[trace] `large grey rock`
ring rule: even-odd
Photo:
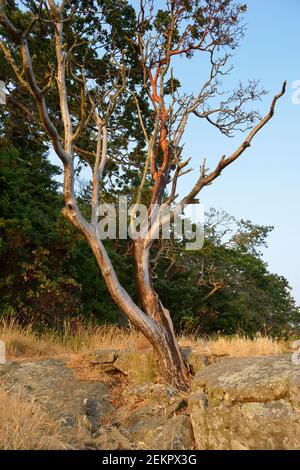
[[[300,449],[300,366],[293,363],[289,354],[280,356],[245,358],[226,358],[199,371],[195,376],[192,383],[192,393],[188,401],[188,406],[194,430],[196,445],[197,449]]]
[[[56,419],[67,426],[74,426],[78,420],[86,415],[86,410],[83,404],[85,399],[87,404],[97,403],[97,419],[108,416],[113,412],[114,408],[111,402],[111,391],[107,384],[95,381],[91,382],[75,379],[73,370],[65,366],[64,361],[53,359],[40,360],[42,361],[15,363],[10,363],[0,368],[0,381],[6,388],[12,392],[18,392],[25,399],[34,400],[39,404],[51,415]]]

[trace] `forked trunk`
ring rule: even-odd
[[[75,209],[70,207],[63,210],[64,217],[71,222],[83,235],[87,241],[96,259],[109,292],[112,298],[128,319],[138,330],[142,332],[154,349],[157,354],[160,371],[165,381],[171,384],[178,389],[185,390],[189,389],[189,377],[175,335],[172,322],[168,310],[164,308],[153,288],[152,283],[152,278],[150,270],[140,268],[141,262],[144,267],[145,256],[147,259],[147,253],[144,249],[143,244],[137,244],[135,255],[137,275],[137,288],[141,299],[142,309],[134,302],[125,289],[121,286],[110,259],[102,243],[97,237],[95,231],[81,219],[79,219]],[[141,276],[142,269],[146,273],[146,278]],[[151,281],[148,286],[148,279]]]

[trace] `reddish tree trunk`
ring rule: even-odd
[[[149,248],[145,248],[145,244],[144,240],[136,240],[134,252],[136,271],[136,282],[138,295],[144,312],[155,322],[158,328],[158,334],[155,338],[155,342],[152,344],[158,355],[161,372],[168,382],[179,388],[184,389],[188,388],[189,384],[188,372],[178,345],[169,311],[165,308],[160,300],[158,295],[155,291],[153,283],[149,254]]]

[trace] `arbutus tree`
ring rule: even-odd
[[[256,111],[247,111],[247,105],[265,94],[256,81],[250,81],[246,86],[240,85],[227,96],[222,90],[222,77],[230,72],[230,51],[235,49],[244,33],[242,17],[247,7],[232,0],[165,0],[165,9],[157,9],[153,0],[141,0],[136,22],[136,34],[128,35],[126,44],[114,40],[111,44],[101,44],[101,36],[87,45],[94,56],[107,55],[110,47],[110,61],[104,65],[112,70],[110,81],[95,81],[92,68],[87,71],[79,52],[89,36],[80,34],[88,18],[77,2],[43,0],[22,2],[19,11],[25,12],[21,21],[15,21],[17,6],[16,2],[0,1],[1,49],[18,82],[32,97],[37,113],[33,118],[40,127],[40,138],[51,143],[64,168],[64,217],[81,232],[94,254],[111,297],[132,324],[145,335],[157,353],[161,372],[166,381],[181,389],[189,387],[188,372],[176,340],[170,313],[164,306],[155,290],[151,265],[151,249],[158,234],[166,222],[165,209],[170,208],[173,219],[186,205],[197,203],[198,193],[218,177],[226,167],[237,160],[250,146],[254,137],[273,116],[277,100],[285,93],[286,83],[273,99],[268,113],[262,119]],[[132,242],[136,271],[136,287],[140,303],[135,302],[122,286],[98,232],[99,209],[107,176],[112,165],[122,168],[126,160],[110,151],[110,142],[119,131],[120,110],[129,99],[134,104],[136,117],[144,138],[144,161],[132,162],[138,170],[139,183],[135,193],[135,204],[147,201],[147,215],[141,225],[139,237]],[[190,159],[184,159],[183,140],[185,130],[191,115],[206,121],[226,136],[230,136],[237,130],[247,131],[247,135],[239,147],[229,156],[222,156],[215,168],[210,172],[203,161],[198,179],[187,194],[178,202],[177,185],[178,179],[189,171]],[[181,92],[181,85],[175,74],[177,58],[191,59],[198,54],[208,61],[207,76],[196,95]],[[77,157],[88,163],[92,171],[91,216],[89,220],[80,210],[75,193],[75,161]],[[55,60],[42,76],[37,72],[31,49],[33,38],[42,28]],[[99,1],[85,3],[85,8],[95,7],[100,21],[113,17],[114,12],[123,2]],[[49,89],[56,89],[56,108],[59,112],[52,112],[53,103],[49,104]],[[20,105],[28,119],[31,114],[30,107]],[[110,178],[110,185],[114,185],[114,178]],[[77,29],[71,27],[73,22],[77,24]]]

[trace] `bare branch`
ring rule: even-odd
[[[188,195],[184,197],[180,203],[182,205],[189,204],[202,189],[203,187],[208,185],[220,175],[224,168],[225,168],[239,158],[243,154],[246,149],[250,147],[252,141],[255,136],[267,123],[273,116],[274,114],[277,101],[285,94],[287,82],[285,81],[280,92],[274,97],[268,114],[263,117],[260,121],[248,135],[247,137],[240,146],[231,156],[227,158],[224,156],[222,157],[214,171],[207,175],[201,173],[200,177]]]

